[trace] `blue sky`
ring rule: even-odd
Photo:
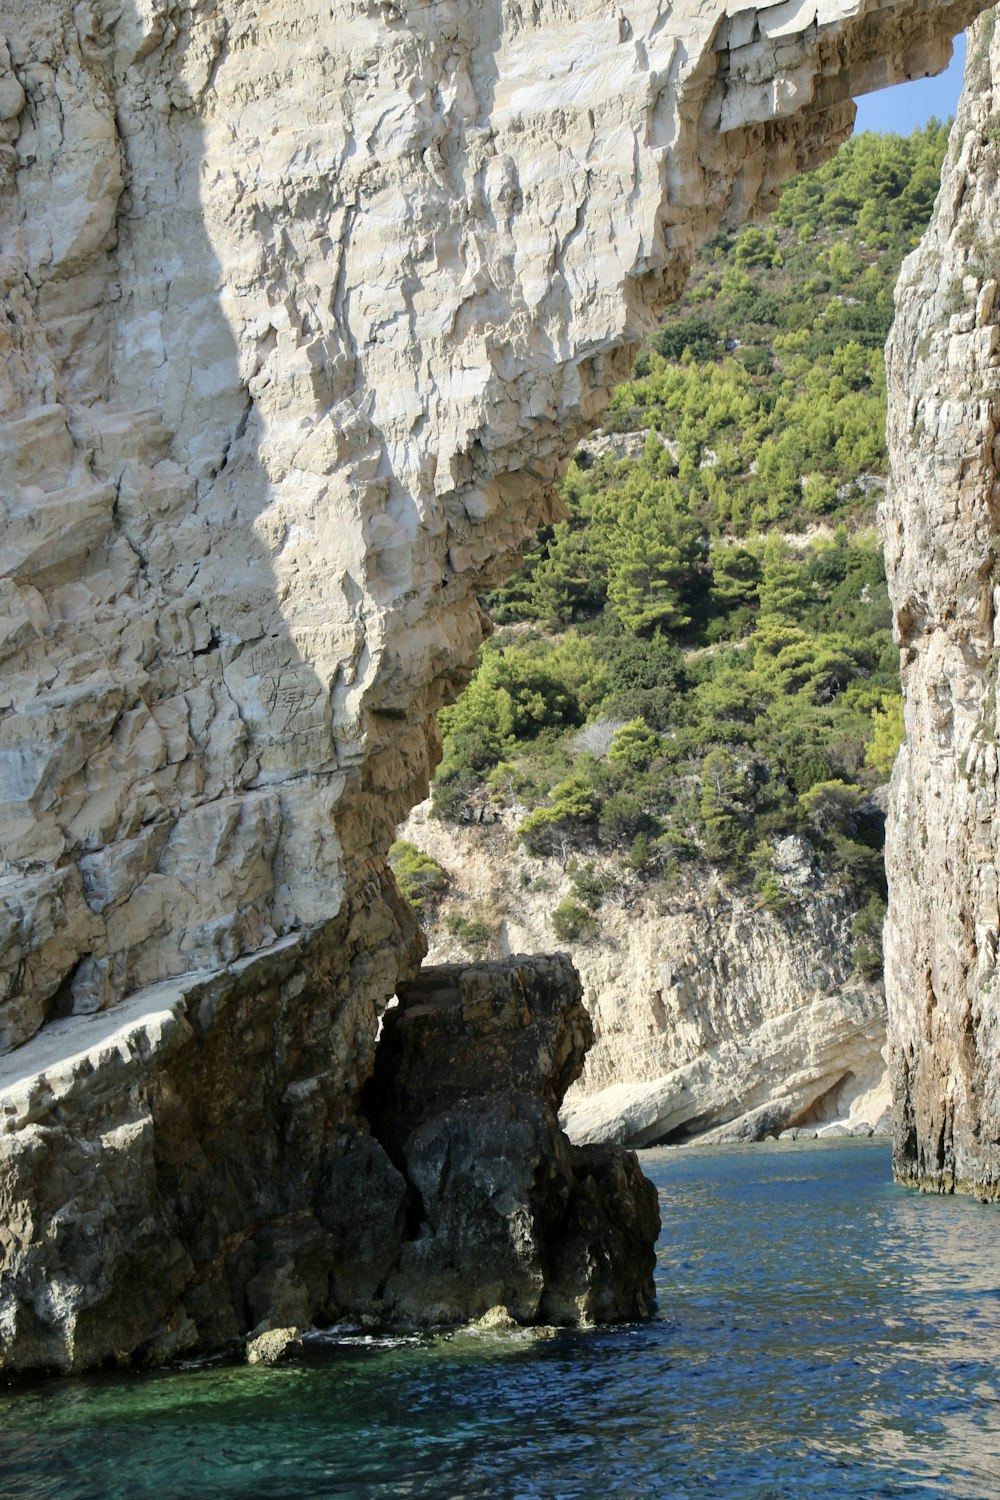
[[[935,77],[912,81],[866,95],[859,99],[855,133],[868,130],[906,134],[923,125],[933,114],[943,121],[955,113],[962,82],[966,45],[964,32],[956,38],[952,62],[946,72]]]

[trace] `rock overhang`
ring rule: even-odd
[[[5,109],[10,183],[4,247],[11,357],[0,443],[7,483],[4,561],[6,715],[0,728],[2,874],[14,937],[0,999],[0,1030],[16,1046],[55,1012],[97,1010],[150,983],[227,963],[331,918],[381,865],[391,829],[423,789],[437,747],[433,713],[449,697],[484,630],[475,596],[554,507],[551,483],[628,368],[631,348],[681,286],[698,241],[769,206],[782,179],[828,155],[851,129],[851,93],[945,64],[954,32],[979,8],[975,0],[696,6],[573,4],[309,4],[301,12],[196,0],[181,6],[8,6]]]

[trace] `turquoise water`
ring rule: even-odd
[[[217,1368],[47,1384],[0,1397],[0,1496],[10,1500],[157,1500],[336,1497],[639,1497],[872,1500],[876,1497],[1000,1497],[1000,1210],[965,1200],[919,1198],[890,1185],[888,1150],[879,1142],[839,1142],[643,1152],[644,1168],[659,1186],[665,1226],[659,1253],[659,1314],[647,1325],[546,1338],[460,1335],[436,1340],[316,1344],[301,1364],[273,1369]]]

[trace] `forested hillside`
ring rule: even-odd
[[[462,699],[442,715],[446,751],[432,792],[437,816],[456,821],[480,819],[502,806],[517,809],[519,841],[533,855],[558,853],[574,872],[573,891],[551,914],[556,939],[586,938],[593,912],[616,883],[679,885],[712,867],[774,907],[791,899],[771,864],[777,840],[800,833],[857,903],[855,964],[868,978],[879,972],[884,886],[879,798],[901,736],[898,661],[874,520],[886,468],[884,346],[899,266],[929,218],[948,134],[933,122],[909,138],[861,135],[820,171],[790,183],[769,226],[718,235],[700,254],[686,297],[637,359],[633,380],[618,390],[602,433],[576,454],[562,485],[566,519],[540,532],[521,575],[483,602],[498,626]],[[396,870],[409,894],[429,898],[445,890],[446,877],[411,847],[396,846]],[[452,916],[474,943],[489,934],[489,920]]]

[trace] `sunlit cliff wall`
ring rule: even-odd
[[[930,1189],[970,1191],[1000,1199],[1000,1009],[997,968],[1000,927],[1000,819],[998,815],[997,685],[1000,662],[1000,231],[997,208],[1000,185],[1000,58],[990,11],[970,34],[966,85],[951,137],[935,217],[919,249],[905,262],[897,294],[897,319],[889,341],[891,488],[881,519],[902,658],[908,741],[895,770],[887,858],[891,892],[885,963],[896,1115],[895,1168],[898,1177]]]

